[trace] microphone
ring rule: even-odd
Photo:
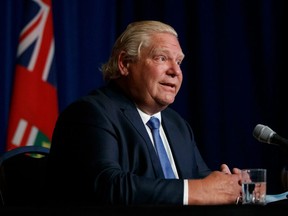
[[[280,136],[270,128],[267,126],[261,124],[257,124],[253,131],[253,136],[259,141],[265,143],[272,144],[287,148],[288,150],[288,140]]]

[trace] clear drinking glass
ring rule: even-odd
[[[241,171],[242,181],[242,204],[256,204],[265,205],[266,203],[266,187],[267,189],[266,181],[266,177],[267,173],[266,169],[244,169]]]

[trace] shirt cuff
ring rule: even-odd
[[[184,191],[183,196],[184,194],[183,199],[183,203],[184,205],[188,205],[188,181],[186,178],[184,181]]]

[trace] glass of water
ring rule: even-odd
[[[267,189],[266,182],[266,177],[267,173],[266,169],[244,169],[241,171],[242,191],[242,204],[256,204],[265,205],[266,203],[266,187]]]

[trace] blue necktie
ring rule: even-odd
[[[171,165],[166,152],[164,145],[160,136],[159,130],[160,124],[159,119],[155,117],[151,117],[149,121],[148,120],[147,125],[151,130],[153,137],[155,147],[159,157],[160,161],[164,174],[165,178],[175,178]]]

